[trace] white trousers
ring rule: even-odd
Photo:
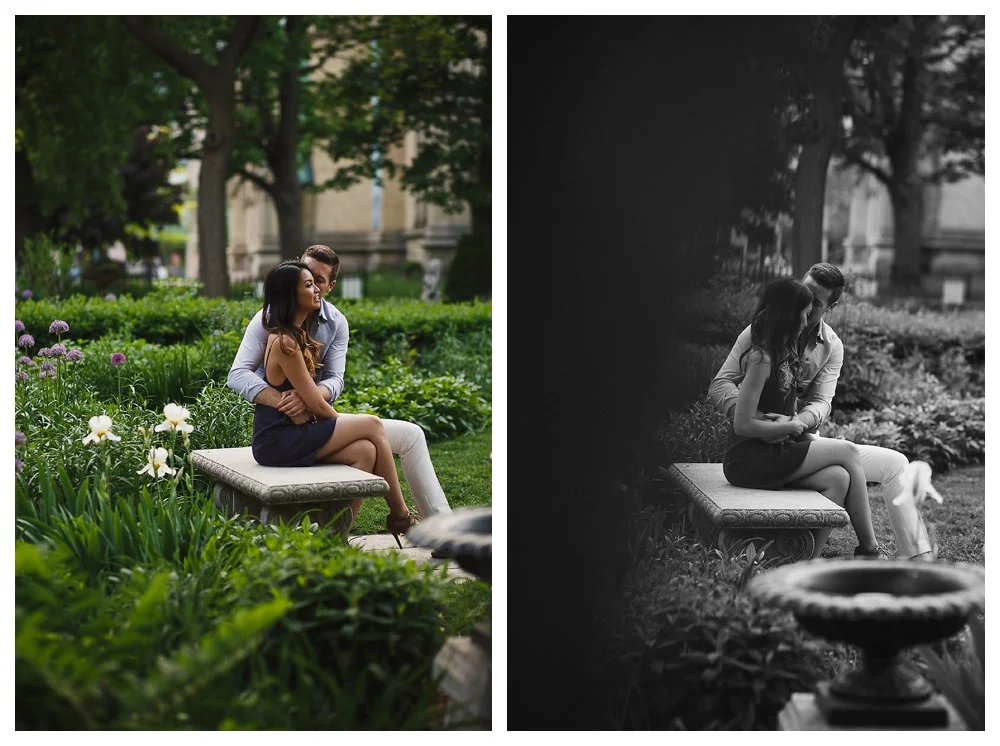
[[[874,482],[880,485],[883,500],[887,510],[895,539],[898,558],[906,559],[931,551],[931,545],[926,526],[918,509],[912,500],[907,500],[898,506],[892,504],[892,500],[900,493],[899,477],[909,462],[904,455],[894,450],[877,446],[857,444],[867,482]]]
[[[399,457],[405,477],[420,515],[425,518],[437,513],[451,513],[452,511],[434,470],[423,430],[412,422],[389,419],[382,419],[392,452]]]

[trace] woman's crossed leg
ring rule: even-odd
[[[844,504],[847,511],[863,552],[870,553],[877,551],[879,546],[872,524],[867,486],[859,452],[855,444],[845,440],[824,439],[810,441],[810,447],[802,463],[787,479],[785,486],[802,484],[801,480],[814,476],[830,467],[838,466],[846,470],[849,476],[849,483]],[[828,473],[820,480],[840,479],[840,477],[833,477]]]
[[[360,414],[338,414],[334,431],[329,440],[317,453],[317,459],[329,463],[346,463],[340,459],[345,448],[358,441],[368,441],[375,446],[375,458],[370,471],[383,478],[389,484],[389,491],[385,498],[390,510],[390,518],[399,518],[409,514],[402,494],[393,456],[384,427],[380,419],[372,415]],[[356,452],[350,451],[347,456],[357,456]]]

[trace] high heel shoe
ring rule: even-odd
[[[401,533],[405,535],[409,528],[417,524],[420,520],[420,516],[414,510],[410,510],[404,515],[395,517],[387,516],[386,525],[388,532],[392,535],[400,549],[403,548],[398,535]]]

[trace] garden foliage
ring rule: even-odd
[[[618,674],[625,687],[618,694],[616,726],[629,729],[734,730],[774,730],[777,714],[794,692],[807,690],[830,673],[835,663],[835,648],[803,631],[791,614],[760,605],[741,589],[751,571],[753,551],[732,557],[707,548],[674,526],[666,528],[663,511],[649,504],[634,514],[631,534],[643,533],[646,540],[636,546],[640,559],[629,576],[624,592],[627,603],[618,620],[618,631],[608,657],[618,661]]]
[[[431,663],[446,634],[476,618],[469,608],[454,620],[443,615],[442,577],[393,557],[361,552],[310,524],[271,527],[223,516],[214,504],[211,482],[189,465],[191,449],[249,445],[254,408],[224,385],[251,307],[248,303],[199,300],[177,289],[135,303],[128,298],[19,302],[15,327],[16,525],[15,670],[18,729],[398,729],[439,725]],[[368,411],[417,421],[432,440],[480,430],[491,419],[489,304],[443,307],[395,305],[395,310],[358,304],[344,395],[335,405],[339,411]]]
[[[928,461],[937,472],[959,466],[983,463],[985,432],[984,319],[982,312],[913,312],[883,308],[845,296],[842,309],[829,314],[829,322],[844,344],[844,362],[833,403],[833,412],[820,429],[820,435],[891,448],[902,452],[907,458]],[[731,345],[750,319],[760,291],[752,286],[710,296],[696,295],[687,342],[677,350],[677,359],[687,373],[691,403],[681,411],[673,412],[659,426],[657,435],[669,461],[721,462],[726,444],[725,419],[706,398],[709,384],[725,360]]]
[[[755,561],[759,546],[725,556],[700,544],[684,517],[687,503],[664,479],[646,479],[639,473],[634,493],[642,498],[635,507],[629,531],[632,567],[624,586],[625,607],[619,616],[615,644],[607,657],[613,668],[617,698],[616,727],[648,729],[774,729],[777,715],[793,691],[809,691],[816,681],[836,677],[852,664],[850,650],[804,634],[791,616],[760,606],[740,590],[747,579],[763,568]],[[939,312],[879,307],[847,296],[827,319],[845,345],[845,360],[830,416],[821,426],[820,435],[895,449],[911,460],[927,461],[936,472],[985,462],[984,314],[974,310]],[[750,321],[759,296],[759,287],[731,285],[717,279],[711,291],[697,295],[688,309],[687,341],[672,353],[687,374],[688,405],[669,414],[656,429],[660,472],[670,462],[721,462],[727,443],[727,420],[706,397],[707,389],[737,336]],[[922,648],[916,658],[934,685],[958,707],[972,728],[983,727],[982,636],[978,619],[972,625],[972,644],[956,652],[952,646]]]
[[[246,325],[261,306],[260,299],[230,300],[194,297],[196,290],[185,286],[161,288],[137,300],[127,296],[110,299],[75,295],[63,300],[32,299],[18,302],[15,309],[16,317],[35,333],[39,346],[46,346],[57,340],[44,332],[53,318],[67,320],[76,340],[96,339],[112,334],[165,345],[180,342],[192,342],[217,330],[234,332],[241,337]],[[347,317],[352,331],[352,341],[359,336],[378,343],[397,333],[409,335],[417,346],[432,345],[445,335],[491,329],[492,305],[489,301],[453,304],[427,303],[415,299],[347,300],[338,299],[335,304]]]

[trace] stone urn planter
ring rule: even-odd
[[[972,612],[985,603],[985,577],[982,568],[965,564],[941,562],[931,563],[904,561],[819,559],[784,566],[764,573],[750,581],[748,591],[763,601],[791,611],[805,630],[825,639],[858,646],[864,655],[861,666],[831,682],[822,682],[817,688],[816,703],[831,724],[921,727],[947,725],[948,711],[928,681],[899,654],[910,646],[939,641],[960,632]]]
[[[492,668],[490,624],[477,624],[469,636],[451,637],[435,658],[433,674],[441,677],[440,690],[447,702],[445,724],[447,728],[475,730],[491,729],[491,680]],[[488,507],[455,509],[451,514],[437,514],[421,521],[407,532],[407,538],[416,545],[433,549],[437,557],[454,558],[463,569],[483,580],[491,581],[492,547],[492,509]]]

